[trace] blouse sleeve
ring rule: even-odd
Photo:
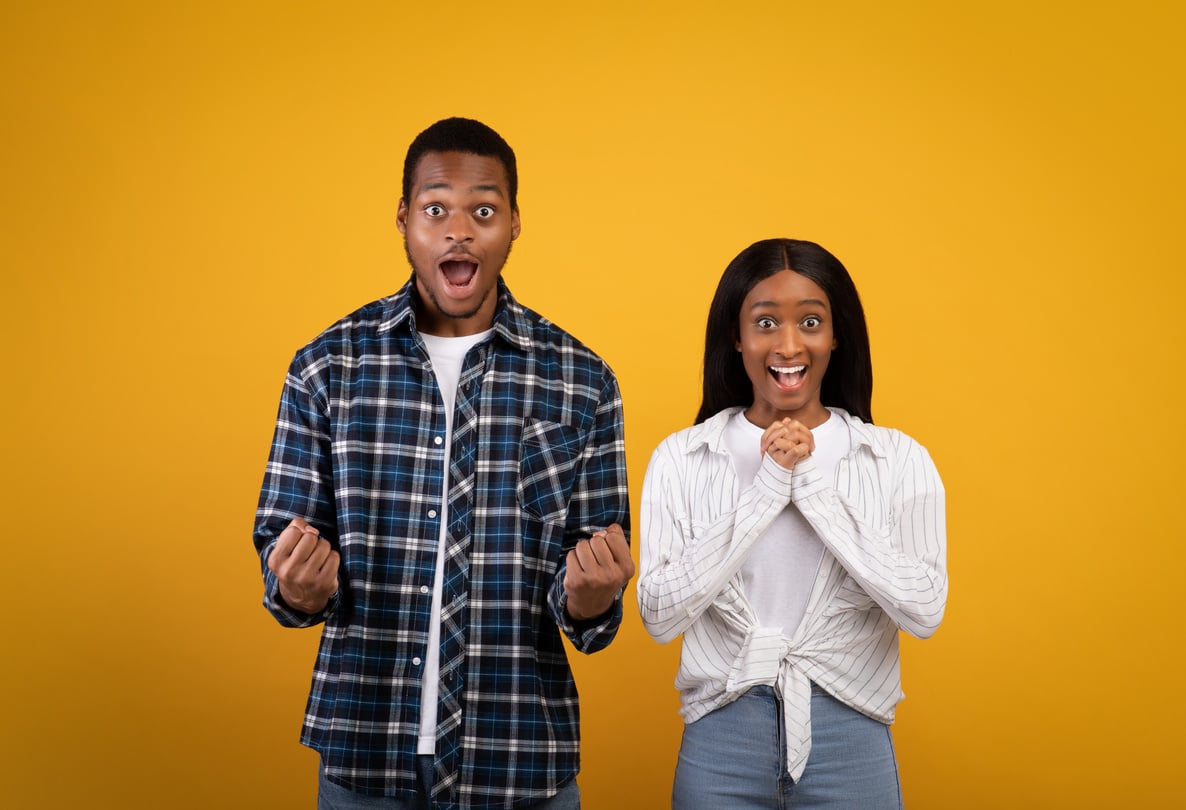
[[[822,480],[811,461],[797,465],[792,474],[792,500],[815,529],[825,545],[866,593],[906,632],[923,639],[935,633],[944,614],[948,584],[946,568],[945,492],[937,471],[927,451],[903,433],[891,431],[889,451],[882,457],[860,463],[872,464],[873,475],[854,476],[866,508],[859,510],[842,494]],[[885,518],[877,522],[862,514],[872,507]]]
[[[674,436],[669,438],[654,452],[644,479],[640,523],[640,576],[636,587],[641,617],[650,635],[663,644],[679,636],[715,601],[726,596],[729,584],[743,563],[751,546],[789,502],[791,472],[780,467],[769,456],[764,459],[753,484],[736,497],[729,477],[730,491],[725,491],[720,478],[706,473],[697,466],[713,462],[701,454],[680,453]],[[698,515],[720,515],[706,522],[694,519],[692,509]]]

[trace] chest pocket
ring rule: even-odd
[[[566,516],[568,504],[575,478],[575,471],[584,443],[584,434],[570,425],[541,420],[528,420],[523,429],[518,497],[522,511],[545,522],[562,522]]]

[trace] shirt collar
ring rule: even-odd
[[[492,327],[495,333],[524,352],[530,350],[532,333],[530,321],[523,306],[518,303],[501,277],[497,281],[498,301]],[[384,299],[383,317],[377,330],[386,332],[406,323],[410,331],[416,332],[414,304],[414,275],[398,291]]]
[[[743,405],[724,409],[698,425],[693,426],[690,430],[687,448],[690,453],[703,446],[716,453],[727,454],[723,437],[725,428],[734,415],[743,410]],[[859,446],[867,447],[875,456],[884,456],[884,452],[878,443],[874,441],[874,427],[853,416],[843,409],[829,406],[828,410],[836,417],[840,418],[848,426],[854,450]]]

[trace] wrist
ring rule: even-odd
[[[595,602],[591,604],[583,603],[579,598],[574,605],[567,592],[561,597],[561,608],[570,620],[583,623],[601,619],[612,612],[623,596],[624,590],[624,585],[607,600]]]

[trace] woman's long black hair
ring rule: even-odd
[[[871,424],[872,370],[870,349],[864,312],[855,285],[842,263],[826,249],[810,241],[787,239],[767,239],[752,244],[735,257],[724,271],[710,307],[706,329],[702,402],[695,421],[700,423],[727,407],[753,405],[753,389],[736,346],[739,336],[740,309],[745,298],[758,283],[780,271],[789,269],[810,279],[826,293],[832,311],[834,338],[838,346],[833,350],[821,388],[821,404],[840,408]]]

